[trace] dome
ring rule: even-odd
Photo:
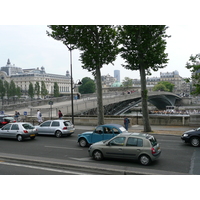
[[[113,87],[120,87],[121,85],[121,83],[119,82],[115,82],[110,86]]]

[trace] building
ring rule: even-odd
[[[23,95],[27,95],[30,82],[35,86],[36,82],[40,82],[39,83],[41,87],[41,82],[44,81],[46,88],[48,91],[49,95],[53,95],[54,87],[54,83],[57,82],[59,89],[60,94],[63,95],[70,94],[71,92],[71,77],[68,70],[67,72],[66,70],[66,75],[61,75],[46,73],[45,68],[43,67],[39,68],[23,69],[14,65],[13,66],[8,58],[8,60],[6,66],[1,67],[0,74],[1,79],[6,81],[9,82],[13,80],[16,86],[20,87]]]
[[[114,70],[114,78],[116,78],[117,82],[120,82],[120,70]]]

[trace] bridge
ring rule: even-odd
[[[113,93],[109,94],[103,94],[104,115],[119,115],[124,113],[132,108],[141,102],[141,96],[140,92],[135,92],[130,94],[118,95]],[[54,102],[52,106],[48,104],[49,100],[45,101],[43,100],[39,106],[34,106],[30,104],[30,106],[26,106],[23,108],[17,109],[20,113],[24,113],[24,111],[27,111],[28,115],[32,116],[36,116],[37,109],[40,109],[44,116],[49,117],[53,116],[57,116],[58,110],[61,110],[63,114],[67,115],[71,115],[71,98],[67,98],[69,99],[64,99],[60,102]],[[160,110],[164,110],[168,106],[173,106],[177,104],[177,101],[181,101],[181,97],[173,93],[169,92],[148,92],[148,101],[155,106]],[[92,94],[89,96],[85,96],[83,95],[81,99],[74,99],[74,115],[97,115],[97,99],[96,94]],[[8,114],[13,114],[13,110],[10,105],[10,113],[8,109],[6,112]]]

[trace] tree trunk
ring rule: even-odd
[[[98,125],[103,125],[104,123],[104,111],[103,107],[102,94],[102,89],[101,74],[100,67],[96,67],[96,80],[97,96],[97,113],[98,121]]]
[[[142,66],[140,66],[140,70],[141,84],[141,90],[142,106],[142,110],[143,120],[144,128],[144,132],[151,132],[151,129],[149,121],[149,114],[147,102],[148,96],[148,92],[146,88],[146,79],[145,68]]]

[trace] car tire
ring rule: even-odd
[[[62,136],[62,132],[58,130],[55,132],[55,136],[58,138],[60,138]]]
[[[149,156],[144,154],[139,157],[139,161],[141,164],[146,166],[150,164],[151,162],[151,160]]]
[[[93,152],[93,159],[98,161],[103,160],[103,155],[101,151],[97,150]]]
[[[79,141],[79,146],[84,147],[88,146],[88,144],[86,140],[87,139],[81,138]]]
[[[17,139],[20,143],[23,139],[22,135],[17,135]]]
[[[190,144],[194,147],[198,147],[200,144],[200,139],[197,137],[192,137],[190,140]]]

